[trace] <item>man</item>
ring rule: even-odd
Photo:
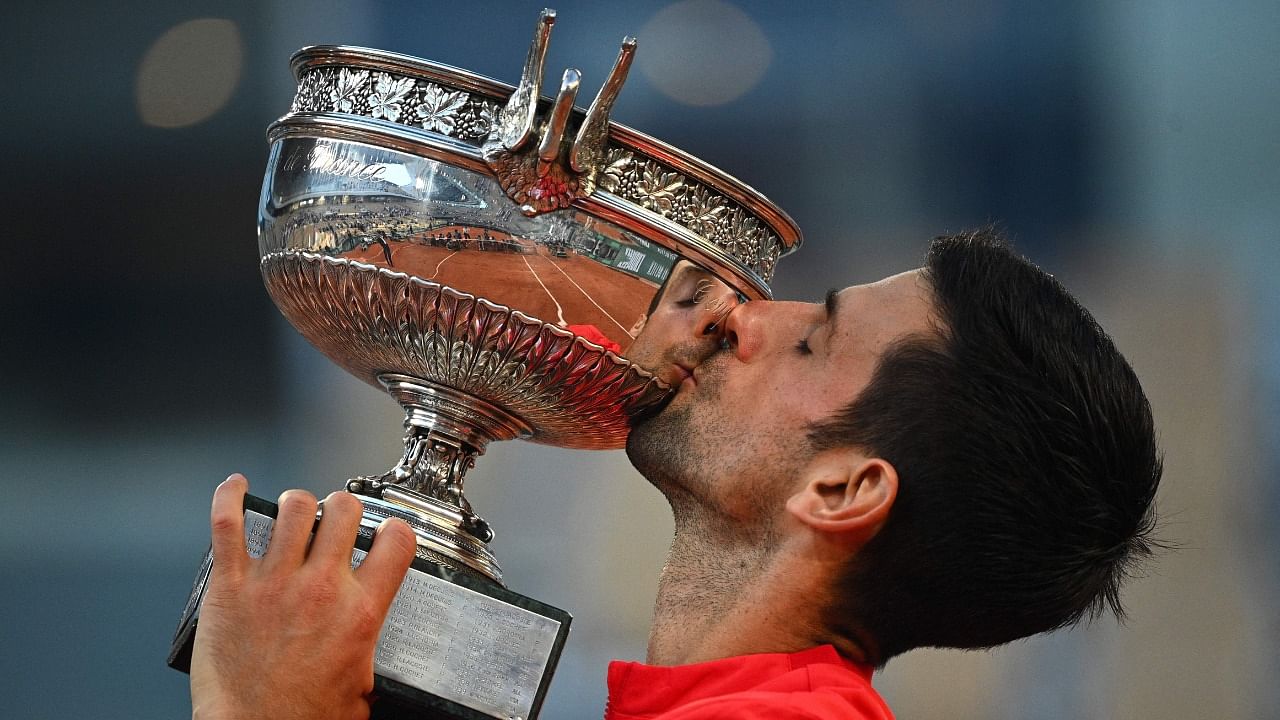
[[[1149,406],[1130,367],[1095,322],[1056,281],[981,232],[934,241],[924,268],[828,295],[825,304],[751,302],[736,306],[723,322],[724,348],[701,361],[663,412],[633,430],[627,446],[632,463],[671,501],[676,535],[660,584],[646,664],[622,663],[611,666],[609,718],[679,720],[722,718],[891,718],[870,684],[871,669],[914,647],[980,648],[1068,625],[1109,608],[1120,614],[1119,585],[1133,564],[1150,553],[1153,501],[1161,471]],[[364,712],[378,627],[411,554],[413,536],[398,523],[384,526],[365,565],[352,573],[344,568],[360,511],[353,498],[331,495],[314,544],[305,549],[315,500],[286,492],[271,548],[260,562],[245,558],[239,505],[245,482],[235,477],[216,492],[213,513],[215,566],[197,640],[192,676],[193,706],[198,717],[352,717]]]

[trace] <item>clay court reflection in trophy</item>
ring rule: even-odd
[[[514,88],[458,69],[376,50],[333,46],[304,48],[291,59],[299,89],[290,111],[268,129],[271,148],[259,209],[259,246],[263,279],[278,308],[307,340],[349,372],[392,395],[405,409],[404,454],[391,470],[346,481],[365,507],[355,562],[382,519],[402,517],[418,534],[418,555],[383,629],[375,662],[376,708],[425,707],[450,718],[535,718],[568,629],[569,614],[504,588],[500,566],[488,546],[494,533],[463,496],[464,477],[490,441],[520,438],[570,448],[620,448],[635,417],[657,408],[689,372],[689,338],[717,332],[717,325],[739,300],[767,297],[775,262],[801,242],[795,223],[753,189],[679,150],[608,120],[636,47],[629,38],[589,110],[574,108],[580,74],[566,69],[553,100],[540,96],[544,59],[555,13],[543,11],[519,86]],[[169,663],[185,670],[209,563],[207,557],[180,624]],[[251,497],[246,504],[246,532],[252,553],[265,550],[275,505]]]

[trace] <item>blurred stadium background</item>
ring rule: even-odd
[[[816,300],[829,287],[871,280],[918,264],[929,236],[997,221],[1029,255],[1078,292],[1134,364],[1152,399],[1165,448],[1164,538],[1181,546],[1128,589],[1131,620],[1120,629],[1112,620],[984,653],[916,652],[892,662],[876,681],[901,718],[1280,718],[1280,282],[1280,6],[1272,0],[1030,3],[1010,0],[771,3],[760,0],[607,3],[561,0],[548,68],[581,67],[586,99],[595,93],[625,33],[639,36],[638,62],[613,116],[739,175],[790,211],[806,232],[806,247],[779,267],[777,295]],[[5,3],[1,11],[7,262],[0,263],[0,472],[8,500],[0,504],[0,717],[176,718],[189,713],[186,678],[163,665],[170,635],[207,539],[206,510],[211,488],[231,471],[244,471],[265,498],[297,485],[323,495],[350,475],[384,469],[398,454],[400,417],[395,402],[343,374],[308,347],[276,313],[258,279],[254,221],[269,122],[287,109],[293,90],[287,56],[303,44],[349,43],[405,52],[515,82],[541,3],[257,0],[101,3]],[[493,447],[468,481],[470,499],[500,532],[495,547],[514,589],[571,610],[577,617],[544,717],[599,718],[608,658],[642,659],[652,596],[671,528],[664,504],[618,453],[579,453],[510,442]]]

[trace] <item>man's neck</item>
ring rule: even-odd
[[[648,663],[658,665],[680,665],[751,653],[794,652],[827,642],[841,643],[822,630],[818,616],[819,603],[814,602],[816,578],[802,568],[793,568],[774,541],[740,537],[708,526],[695,515],[677,512],[676,531],[669,557],[660,580],[649,641]]]

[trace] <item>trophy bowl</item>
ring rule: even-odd
[[[569,448],[621,448],[636,418],[657,410],[692,369],[680,351],[694,338],[712,337],[734,304],[767,297],[776,262],[800,244],[800,232],[790,218],[753,189],[694,157],[608,119],[637,45],[629,37],[589,110],[574,107],[581,74],[566,69],[554,97],[542,97],[541,86],[553,11],[542,12],[518,87],[512,87],[459,69],[389,52],[345,46],[307,47],[291,58],[298,89],[290,110],[267,130],[271,148],[259,205],[258,239],[261,273],[271,297],[295,328],[322,353],[360,379],[391,394],[405,410],[404,453],[390,470],[346,481],[365,507],[360,532],[365,546],[386,517],[400,517],[415,529],[423,572],[502,602],[476,610],[477,598],[434,586],[418,593],[435,605],[436,623],[472,637],[499,626],[503,640],[468,643],[471,654],[458,661],[435,635],[381,642],[376,669],[417,701],[458,717],[533,717],[567,629],[568,614],[506,590],[489,544],[494,534],[462,494],[465,475],[492,440],[522,439]],[[274,507],[256,500],[246,512],[250,552],[264,550]],[[190,634],[208,568],[208,558],[178,632]]]

